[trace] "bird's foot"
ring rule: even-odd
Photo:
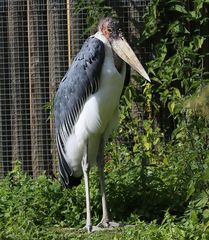
[[[88,231],[89,233],[93,231],[94,226],[90,225],[86,225],[80,229],[81,232],[85,232]]]
[[[105,228],[98,226],[86,226],[81,229],[79,230],[82,232],[86,232],[87,231],[89,233],[99,231],[105,230]]]
[[[86,229],[89,233],[92,232],[93,226],[91,225],[86,225],[85,227]]]
[[[97,226],[97,227],[102,228],[106,228],[110,229],[119,227],[123,227],[124,225],[121,223],[113,222],[108,220],[102,219],[101,221]]]
[[[122,227],[125,226],[121,223],[118,223],[105,220],[102,220],[100,223],[95,226],[89,225],[87,225],[80,230],[84,231],[88,231],[89,233],[97,231],[101,231],[107,229],[107,230],[111,230],[118,227]]]

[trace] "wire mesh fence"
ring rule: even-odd
[[[78,1],[66,0],[0,0],[0,177],[3,177],[7,172],[11,170],[16,159],[21,162],[24,170],[35,177],[44,171],[48,174],[54,174],[57,170],[57,157],[55,143],[53,119],[50,115],[49,107],[53,101],[56,90],[70,63],[88,34],[86,20],[88,13],[88,6],[91,1],[84,1],[84,7],[78,9],[77,5]],[[105,5],[116,12],[122,23],[123,28],[130,40],[138,37],[141,31],[140,27],[143,22],[143,15],[150,0],[137,0],[133,1],[121,0],[119,1],[106,1]],[[140,48],[142,59],[147,59],[149,54],[147,45]]]

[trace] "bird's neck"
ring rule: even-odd
[[[113,57],[115,66],[119,73],[121,73],[123,68],[124,62],[113,50]]]
[[[101,41],[106,45],[104,46],[107,46],[111,48],[111,46],[108,40],[103,34],[101,31],[99,31],[95,33],[94,36],[95,37]]]
[[[119,73],[121,73],[123,68],[124,62],[113,50],[111,46],[111,45],[107,39],[103,34],[101,31],[98,31],[94,36],[104,43],[105,46],[107,51],[111,52],[113,57],[114,64]]]

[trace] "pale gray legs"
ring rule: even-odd
[[[123,225],[114,222],[110,222],[108,214],[106,196],[105,192],[104,173],[104,163],[105,165],[104,158],[104,140],[102,137],[101,139],[98,152],[97,161],[99,173],[100,185],[102,200],[102,208],[103,216],[101,222],[96,226],[98,227],[92,227],[91,216],[90,196],[89,181],[89,172],[90,168],[88,158],[88,141],[87,143],[84,150],[84,154],[82,162],[82,166],[84,177],[85,184],[86,202],[86,228],[89,232],[98,230],[102,228],[114,227],[118,227]]]
[[[98,169],[99,171],[100,187],[102,199],[102,210],[103,214],[102,219],[98,225],[96,226],[104,228],[110,228],[123,226],[122,224],[114,222],[110,222],[109,217],[107,205],[105,189],[104,172],[104,167],[105,163],[104,156],[104,147],[105,143],[103,138],[101,138],[99,148],[97,159]]]
[[[89,180],[89,172],[90,168],[88,158],[88,140],[84,150],[84,154],[82,162],[82,167],[84,178],[85,185],[86,203],[86,228],[90,233],[92,230],[91,214],[90,197]]]
[[[103,216],[101,222],[97,225],[100,227],[109,227],[109,219],[107,207],[106,195],[105,190],[104,173],[104,163],[105,165],[104,156],[104,140],[105,139],[101,138],[97,159],[98,168],[99,172],[100,186],[102,201],[102,208]]]

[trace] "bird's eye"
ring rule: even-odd
[[[112,31],[112,29],[111,28],[106,29],[109,30],[107,31],[111,33]]]

